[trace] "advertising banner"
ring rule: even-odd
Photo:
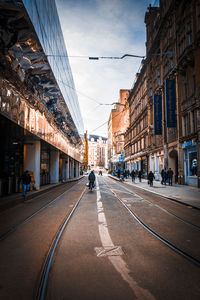
[[[161,135],[162,133],[162,99],[161,95],[157,95],[155,94],[153,99],[154,99],[154,130],[154,134],[157,135]]]
[[[166,127],[171,127],[169,128],[176,127],[176,97],[175,84],[175,80],[171,80],[167,79],[165,83],[166,99]]]

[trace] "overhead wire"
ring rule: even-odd
[[[91,133],[95,131],[103,126],[107,123],[109,122],[107,121],[104,122],[104,123],[98,126],[98,127],[91,131],[89,132]],[[124,108],[123,110],[113,117],[112,120],[122,113],[123,112],[126,110]]]

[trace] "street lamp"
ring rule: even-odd
[[[119,57],[106,56],[104,57],[105,56],[101,57],[89,57],[89,60],[93,60],[106,59],[122,59],[126,57],[142,58],[143,59],[147,57],[145,56],[136,55],[130,54],[124,54],[123,56]],[[176,53],[172,51],[168,51],[168,52],[157,53],[153,54],[149,54],[149,56],[156,56],[171,55],[176,55]]]
[[[122,59],[126,57],[131,57],[140,58],[144,59],[146,57],[144,56],[135,55],[129,54],[124,54],[123,56],[119,57],[108,57],[110,56],[104,57],[89,57],[89,60],[93,60],[106,59]]]

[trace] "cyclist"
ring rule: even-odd
[[[93,170],[92,170],[88,177],[89,183],[89,188],[92,192],[93,185],[95,181],[95,175]]]

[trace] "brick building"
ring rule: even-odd
[[[128,104],[129,90],[121,89],[120,92],[120,96],[118,102],[115,106],[111,111],[108,122],[108,161],[109,169],[112,169],[118,162],[119,164],[119,159],[124,160],[124,134],[127,129],[129,125],[129,113]]]
[[[174,180],[179,183],[200,186],[200,166],[199,162],[200,154],[200,117],[199,113],[200,105],[200,72],[199,68],[200,64],[200,5],[199,1],[172,1],[161,0],[159,7],[149,7],[146,13],[145,18],[147,36],[146,47],[146,58],[143,62],[143,66],[129,97],[130,109],[130,126],[126,134],[126,140],[125,145],[127,162],[130,162],[130,168],[136,168],[143,169],[144,173],[149,170],[153,171],[157,179],[160,179],[160,173],[162,169],[171,167],[174,173]],[[136,124],[142,121],[143,115],[142,109],[139,115],[138,108],[141,104],[142,95],[139,91],[143,83],[146,82],[146,94],[147,98],[146,111],[146,119],[148,123],[144,129]],[[148,134],[145,145],[138,141],[144,134]],[[138,165],[134,164],[138,159]],[[139,126],[139,131],[135,128]],[[146,159],[145,163],[141,162]]]

